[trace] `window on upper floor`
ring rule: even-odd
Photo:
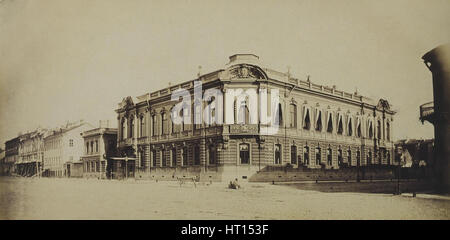
[[[139,120],[140,124],[139,133],[139,137],[141,137],[145,136],[145,120],[144,116],[140,116]]]
[[[135,125],[134,118],[132,117],[131,116],[130,123],[129,137],[132,138],[134,137],[134,133]]]
[[[310,120],[310,116],[309,109],[306,109],[304,120],[303,127],[304,129],[309,130],[311,126]]]
[[[340,116],[339,118],[337,132],[337,134],[341,134],[342,136],[343,132],[343,126],[342,119]]]
[[[327,131],[328,133],[332,133],[333,131],[333,126],[332,115],[330,114],[328,118],[327,125]]]
[[[323,127],[322,126],[322,112],[318,110],[316,111],[319,111],[317,117],[315,130],[321,132]]]
[[[378,119],[377,124],[377,137],[378,139],[382,139],[381,124],[381,123]]]
[[[156,136],[157,134],[157,117],[156,115],[152,115],[152,136]]]
[[[161,113],[162,122],[162,126],[161,131],[162,135],[168,134],[168,122],[167,113],[163,112],[164,113]]]
[[[348,136],[352,136],[353,134],[353,129],[352,120],[350,117],[348,124]]]
[[[368,134],[368,136],[371,140],[373,137],[373,131],[372,122],[370,122],[369,125]]]
[[[73,147],[74,143],[73,139],[69,139],[69,147]]]
[[[386,124],[386,138],[389,142],[390,140],[390,124],[388,121]]]
[[[295,104],[291,103],[289,106],[289,114],[290,118],[289,116],[290,126],[292,128],[296,128],[297,126],[297,106]]]
[[[126,127],[126,123],[125,119],[122,119],[121,124],[121,135],[122,141],[124,138],[125,140],[127,136]]]

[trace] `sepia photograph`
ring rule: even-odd
[[[450,0],[282,0],[232,0],[228,1],[184,0],[0,0],[0,220],[189,220],[175,230],[181,236],[215,238],[219,237],[266,236],[277,231],[265,220],[450,220]],[[263,220],[257,224],[221,225],[196,224],[194,220]]]

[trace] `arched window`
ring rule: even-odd
[[[304,163],[305,165],[309,165],[309,148],[310,147],[306,146],[305,145],[303,153],[304,157]]]
[[[184,114],[184,109],[183,107],[180,111],[180,117],[182,118],[181,127],[181,131],[184,132],[185,130]]]
[[[331,166],[332,164],[332,150],[333,149],[329,148],[327,150],[327,164]]]
[[[353,132],[352,120],[350,117],[348,125],[348,136],[352,136]]]
[[[368,134],[370,139],[374,138],[373,137],[373,131],[372,122],[370,122],[369,124],[369,128],[368,132],[369,130]]]
[[[121,124],[121,135],[122,139],[126,139],[127,135],[126,127],[126,123],[125,119],[122,119]]]
[[[390,140],[390,124],[388,121],[386,124],[386,138],[389,142]]]
[[[320,110],[316,110],[318,111],[317,117],[315,130],[320,132],[321,130],[322,132],[322,112]]]
[[[332,115],[330,114],[328,118],[327,125],[327,131],[328,133],[332,133],[333,131],[333,126]]]
[[[156,136],[157,134],[157,117],[156,115],[152,115],[152,136]]]
[[[140,125],[139,137],[143,137],[145,134],[145,121],[144,116],[141,115],[139,119]]]
[[[281,155],[282,153],[281,146],[280,144],[276,144],[275,146],[275,150],[274,152],[275,154],[274,159],[275,157],[274,162],[276,164],[281,164]]]
[[[339,117],[338,125],[337,134],[341,134],[342,136],[343,132],[343,126],[342,119],[343,118]]]
[[[241,101],[239,105],[238,111],[237,122],[239,124],[249,124],[250,120],[250,118],[249,109],[247,105],[247,101]]]
[[[311,125],[310,120],[310,116],[309,109],[306,109],[304,120],[303,127],[306,130],[310,130]]]
[[[198,101],[194,103],[194,129],[199,129],[201,128],[202,120],[202,103]]]
[[[378,119],[377,124],[377,138],[380,139],[382,138],[381,133],[382,135],[381,130],[381,123]]]
[[[318,147],[315,149],[316,157],[316,165],[320,165],[321,161],[321,149],[322,148]]]
[[[279,104],[278,105],[278,106],[276,110],[276,114],[275,117],[276,115],[275,122],[274,120],[275,125],[282,127],[283,125],[283,118],[282,107],[281,103]]]
[[[162,114],[161,112],[162,126],[161,131],[162,135],[168,134],[168,120],[167,115],[164,111]]]
[[[297,126],[297,106],[295,104],[291,103],[289,106],[289,112],[290,120],[289,118],[290,123],[290,127],[292,128],[296,128]]]
[[[134,121],[134,117],[131,117],[130,120],[130,124],[129,137],[132,138],[134,137],[134,126],[135,128]]]
[[[358,123],[357,130],[357,137],[361,137],[362,135],[361,129],[361,125],[362,124]]]

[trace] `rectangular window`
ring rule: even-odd
[[[69,147],[73,147],[74,142],[73,139],[70,139],[69,142]]]
[[[162,135],[168,134],[168,122],[167,115],[166,113],[162,113]]]
[[[188,148],[184,147],[183,150],[183,166],[187,166],[188,164]]]
[[[172,156],[171,163],[174,168],[177,164],[177,155],[176,157],[177,153],[176,148],[173,148],[171,151],[171,158]]]
[[[281,164],[281,146],[280,144],[276,144],[275,147],[275,152],[274,150],[275,156],[274,163],[277,164]]]
[[[163,150],[161,150],[161,166],[164,167],[166,166],[166,158],[165,151]]]
[[[153,150],[152,153],[152,167],[156,167],[157,163],[157,154],[156,150]]]
[[[293,145],[292,147],[291,145],[291,164],[292,164],[296,165],[297,163],[297,147]]]
[[[200,148],[199,146],[195,146],[194,149],[194,165],[200,165]]]
[[[250,160],[249,151],[250,149],[249,144],[243,143],[239,145],[239,152],[240,164],[249,164]]]
[[[211,165],[215,165],[216,163],[216,148],[212,146],[209,149],[209,164]]]

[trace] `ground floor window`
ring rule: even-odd
[[[356,152],[357,166],[360,166],[361,162],[361,154],[359,150]]]
[[[274,160],[275,164],[281,164],[281,154],[282,154],[281,150],[281,146],[280,144],[276,144],[275,147],[275,158]]]
[[[390,165],[391,160],[390,157],[390,153],[389,150],[386,154],[387,165]]]
[[[217,159],[216,152],[216,148],[214,146],[210,146],[209,149],[209,164],[212,165],[216,164],[216,157]]]
[[[329,148],[327,150],[327,164],[331,166],[332,164],[332,150],[333,149]]]
[[[145,167],[145,155],[143,151],[141,152],[140,153],[140,167],[143,168]]]
[[[369,151],[367,157],[367,161],[368,165],[372,164],[372,152]]]
[[[161,166],[164,167],[166,166],[166,158],[165,151],[163,150],[161,150]]]
[[[321,148],[319,147],[317,147],[315,151],[316,155],[316,165],[320,165],[321,161]]]
[[[156,150],[153,150],[152,153],[152,165],[154,168],[157,164],[157,154]]]
[[[304,163],[305,165],[309,165],[309,147],[305,146],[304,149],[304,154],[303,152],[304,156]]]
[[[172,151],[171,155],[172,159],[172,166],[176,166],[177,164],[177,153],[176,148],[173,148]]]
[[[183,157],[182,162],[183,166],[187,166],[188,164],[188,150],[185,146],[183,149],[182,159]]]
[[[293,165],[297,164],[297,147],[294,145],[292,145],[291,148],[291,164],[295,164]]]
[[[347,152],[347,162],[350,167],[352,164],[352,150],[349,149]]]
[[[197,144],[194,148],[194,165],[200,165],[200,148]]]
[[[342,150],[342,149],[338,149],[338,164],[340,167],[343,163]]]
[[[239,154],[240,164],[249,164],[250,160],[249,153],[249,144],[243,143],[239,145]]]

